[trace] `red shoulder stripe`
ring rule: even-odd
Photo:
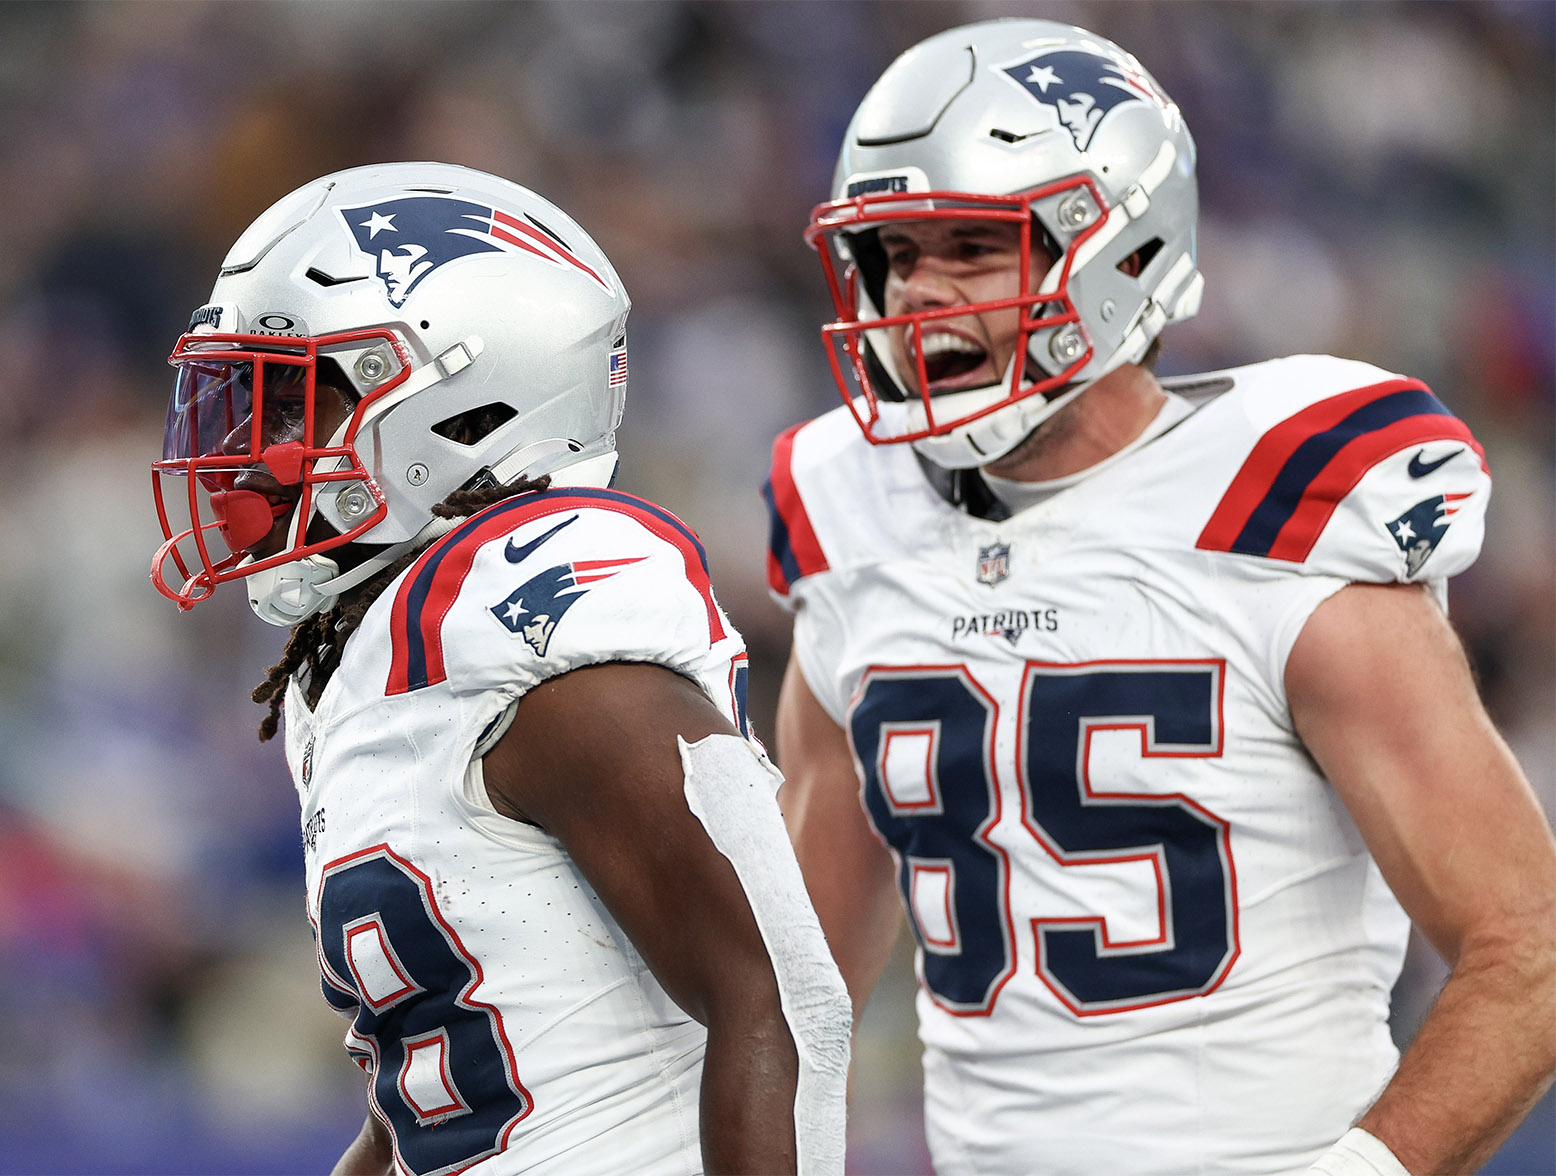
[[[446,680],[440,626],[460,591],[481,546],[534,519],[579,508],[607,509],[630,517],[681,552],[688,581],[698,590],[707,611],[710,645],[727,636],[714,598],[705,555],[695,536],[676,517],[647,501],[613,491],[572,488],[509,499],[480,513],[426,550],[401,580],[391,612],[391,666],[385,692],[390,695],[401,694]],[[594,571],[608,561],[588,561]]]
[[[1463,440],[1484,460],[1484,453],[1462,422],[1458,421],[1424,385],[1412,380],[1392,380],[1329,397],[1277,424],[1260,438],[1232,481],[1196,542],[1197,548],[1300,561],[1306,557],[1337,505],[1375,462],[1412,444],[1442,439]]]
[[[1427,415],[1406,418],[1375,432],[1364,435],[1347,444],[1309,485],[1290,517],[1280,530],[1268,553],[1270,557],[1299,562],[1307,558],[1339,504],[1369,470],[1382,459],[1412,445],[1437,440],[1461,440],[1481,451],[1466,425],[1454,417]]]
[[[763,491],[769,510],[770,536],[767,566],[768,584],[776,594],[787,596],[793,584],[801,578],[828,570],[829,565],[792,476],[792,456],[794,440],[803,423],[787,429],[775,440],[771,470]]]

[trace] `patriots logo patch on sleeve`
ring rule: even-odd
[[[1384,526],[1405,557],[1407,577],[1414,577],[1437,547],[1446,533],[1452,516],[1458,509],[1458,503],[1470,494],[1460,493],[1433,496],[1417,504]]]
[[[586,560],[553,566],[531,578],[489,610],[508,631],[523,638],[538,657],[544,657],[557,625],[568,610],[596,583],[609,578],[628,565],[639,562],[644,556],[618,560]]]

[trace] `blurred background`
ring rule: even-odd
[[[1483,559],[1453,585],[1452,608],[1479,671],[1488,703],[1547,805],[1556,809],[1556,536],[1553,532],[1553,341],[1556,337],[1553,152],[1555,7],[1548,3],[1176,3],[766,2],[336,3],[4,3],[0,11],[0,1001],[0,1172],[324,1172],[362,1122],[363,1087],[320,994],[304,911],[296,802],[277,745],[259,746],[249,696],[286,636],[251,617],[239,590],[183,616],[150,589],[146,566],[159,538],[148,484],[171,380],[164,359],[237,233],[277,197],[319,174],[372,161],[438,158],[515,178],[568,209],[612,256],[635,301],[622,488],[656,499],[689,521],[705,539],[722,599],[753,649],[752,716],[769,733],[788,620],[765,596],[762,479],[773,434],[836,403],[816,328],[829,312],[818,264],[799,238],[810,207],[823,198],[851,109],[892,57],[930,32],[989,15],[1043,15],[1086,25],[1132,48],[1183,109],[1201,148],[1203,314],[1166,336],[1169,375],[1310,350],[1348,355],[1425,378],[1483,440],[1497,482]],[[850,1166],[857,1173],[925,1172],[908,955],[902,950],[861,1031]],[[1488,1172],[1556,1172],[1556,1121],[1549,1098]],[[1415,948],[1400,987],[1397,1035],[1407,1041],[1444,974],[1430,950]]]

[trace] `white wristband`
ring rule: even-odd
[[[1318,1176],[1411,1176],[1386,1144],[1361,1128],[1352,1128],[1335,1145],[1316,1159],[1307,1171]]]

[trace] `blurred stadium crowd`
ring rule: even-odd
[[[768,730],[788,622],[765,597],[760,483],[775,432],[836,402],[815,328],[828,312],[818,265],[799,239],[809,208],[824,197],[849,113],[890,58],[931,31],[988,15],[1027,14],[1074,20],[1135,49],[1183,109],[1201,148],[1203,314],[1166,335],[1165,372],[1200,370],[1308,350],[1349,355],[1425,378],[1484,442],[1497,485],[1483,560],[1453,587],[1453,613],[1472,651],[1490,706],[1550,809],[1556,809],[1556,493],[1552,475],[1556,268],[1553,258],[1553,66],[1556,8],[1542,0],[1463,3],[752,2],[336,3],[6,3],[0,11],[0,784],[0,1172],[324,1171],[362,1119],[362,1087],[318,990],[303,908],[296,803],[276,746],[259,748],[249,694],[285,637],[254,619],[235,589],[184,617],[151,591],[146,566],[159,537],[147,484],[170,382],[163,360],[239,230],[276,197],[318,174],[371,161],[435,158],[491,170],[531,187],[571,211],[613,258],[635,302],[622,488],[654,498],[687,519],[706,541],[723,601],[753,647],[753,716]],[[923,1170],[906,966],[876,1000],[862,1036],[853,1133],[856,1172]],[[1550,1100],[1490,1172],[1556,1172]],[[1443,974],[1429,950],[1414,951],[1400,993],[1399,1035],[1408,1038]]]

